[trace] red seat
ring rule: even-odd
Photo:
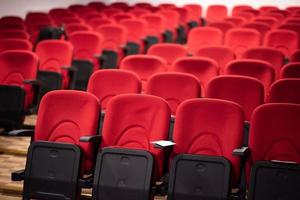
[[[88,25],[92,27],[93,30],[97,30],[97,28],[102,26],[104,25],[108,25],[116,23],[113,21],[115,20],[103,18],[94,18],[90,19],[87,23]]]
[[[300,78],[300,62],[294,62],[296,63],[292,63],[286,64],[281,70],[281,74],[280,72],[281,78]]]
[[[295,53],[294,51],[290,58],[290,62],[300,62],[300,50],[296,50]]]
[[[279,10],[279,8],[275,6],[261,6],[259,9],[261,13],[261,14],[265,14],[270,12],[271,11],[275,10]]]
[[[153,75],[148,81],[147,87],[145,93],[148,94],[157,96],[161,97],[167,101],[169,105],[172,115],[176,115],[176,111],[178,106],[184,101],[188,99],[201,97],[201,88],[197,78],[192,75],[188,74],[180,73],[169,72],[167,73],[158,73]]]
[[[29,37],[28,33],[22,30],[14,29],[9,29],[5,30],[0,30],[0,39],[29,39]]]
[[[26,28],[25,29],[25,24],[23,23],[13,23],[1,22],[1,19],[0,21],[0,30],[15,29],[21,30],[25,30]]]
[[[156,73],[162,72],[166,72],[167,70],[167,64],[165,60],[157,56],[147,55],[131,55],[123,59],[120,65],[120,69],[123,70],[128,70],[136,73],[140,78],[142,82],[142,91],[145,91],[147,82],[150,77],[151,76]]]
[[[223,43],[223,33],[219,29],[211,27],[198,27],[191,30],[188,36],[187,47],[187,48],[190,54],[195,54],[197,50],[201,47],[208,45],[222,45]]]
[[[165,21],[165,30],[167,30],[171,32],[172,34],[172,41],[176,40],[177,38],[177,31],[176,33],[177,28],[179,25],[180,16],[176,11],[167,9],[162,9],[164,10],[160,10],[156,13],[164,17]]]
[[[257,48],[253,48],[249,49],[243,53],[242,58],[250,59],[254,59],[266,61],[270,63],[274,69],[275,71],[275,78],[278,79],[280,74],[280,71],[283,66],[285,62],[285,58],[282,52],[276,49],[272,48],[263,47],[259,47]]]
[[[240,12],[245,11],[243,10],[248,10],[253,9],[252,6],[246,5],[236,5],[235,7],[234,5],[232,12],[232,16],[234,16]]]
[[[31,51],[32,49],[32,45],[28,40],[20,39],[3,39],[5,40],[0,40],[0,52],[2,52],[8,50],[24,50]]]
[[[158,5],[158,8],[161,10],[165,10],[172,9],[176,8],[176,5],[172,3],[162,3]]]
[[[266,33],[272,29],[271,26],[263,22],[252,22],[250,23],[245,24],[241,27],[246,28],[248,28],[256,30],[259,32],[260,32],[261,37],[262,41]]]
[[[106,15],[105,15],[101,13],[86,13],[83,15],[81,15],[81,18],[84,19],[85,22],[89,22],[87,21],[97,18],[106,19]]]
[[[110,7],[106,8],[105,7],[102,11],[101,9],[101,13],[105,14],[109,19],[112,15],[119,13],[124,13],[124,11],[118,8],[115,8]]]
[[[135,18],[133,14],[129,13],[117,13],[112,15],[111,14],[110,19],[112,19],[117,23],[123,21],[121,20],[129,19],[133,19]]]
[[[207,57],[212,59],[216,61],[217,62],[220,69],[220,74],[223,74],[225,69],[225,67],[230,61],[235,60],[236,57],[234,52],[229,48],[222,46],[205,46],[207,47],[202,47],[198,49],[198,50],[194,55],[194,56]]]
[[[124,11],[127,11],[129,9],[129,5],[125,2],[115,2],[109,5],[111,6],[108,7],[120,9]]]
[[[33,24],[41,23],[48,24],[53,24],[53,22],[49,14],[41,12],[31,12],[27,13],[27,14],[25,18],[25,23],[27,27],[32,25]]]
[[[20,17],[18,16],[6,15],[8,16],[4,16],[0,18],[0,23],[3,24],[24,24],[24,20]]]
[[[292,15],[291,14],[289,11],[285,10],[281,10],[277,9],[279,10],[272,10],[268,12],[271,13],[275,13],[280,14],[284,16],[286,18]]]
[[[208,24],[209,27],[213,27],[217,28],[222,31],[225,36],[225,34],[226,32],[231,29],[235,27],[235,24],[231,23],[233,22],[225,21],[219,21],[221,22],[216,22]]]
[[[209,23],[220,21],[224,20],[227,16],[228,14],[227,15],[228,10],[227,12],[227,7],[222,5],[211,5],[207,8],[206,15],[206,21]]]
[[[152,14],[152,13],[150,14],[146,14],[141,16],[141,19],[145,20],[148,24],[147,33],[148,36],[152,36],[157,38],[160,43],[163,40],[162,35],[165,30],[165,23],[166,23],[165,19],[162,15],[156,14]]]
[[[232,75],[227,75],[223,76],[218,76],[212,79],[209,83],[206,90],[206,97],[210,98],[214,98],[227,100],[232,101],[238,103],[242,107],[245,114],[245,120],[250,121],[251,115],[254,109],[260,105],[264,103],[264,88],[261,82],[254,78],[242,76]]]
[[[70,35],[73,33],[84,31],[90,31],[91,29],[88,25],[75,23],[70,23],[72,24],[67,24],[65,27],[66,34],[69,36]]]
[[[295,31],[298,35],[298,47],[296,48],[300,48],[300,24],[298,23],[286,23],[284,24],[283,24],[279,26],[278,25],[278,29],[281,29]]]
[[[285,18],[286,17],[282,14],[278,13],[272,13],[271,12],[261,15],[264,16],[275,18],[280,22],[282,22]]]
[[[299,38],[297,33],[293,31],[287,30],[273,30],[269,32],[265,35],[264,44],[264,46],[268,47],[272,47],[277,49],[281,51],[288,59],[293,52],[298,48],[298,38]]]
[[[285,9],[293,14],[295,14],[299,12],[300,11],[300,7],[298,6],[290,6]]]
[[[141,8],[134,8],[129,11],[131,13],[137,18],[141,17],[142,15],[149,14],[152,12],[147,9]]]
[[[199,23],[200,21],[200,19],[202,15],[202,9],[201,5],[195,4],[185,4],[187,5],[183,6],[189,10],[189,17],[190,21],[193,21]]]
[[[234,24],[235,24],[236,27],[239,27],[243,25],[246,21],[243,17],[237,16],[233,16],[235,17],[228,17],[223,20],[229,22],[230,22]]]
[[[75,24],[82,24],[84,23],[83,20],[77,17],[63,17],[56,19],[56,24],[60,26],[64,25]]]
[[[153,141],[164,140],[168,139],[168,134],[170,115],[170,111],[167,103],[161,98],[149,95],[131,94],[125,94],[114,97],[110,102],[106,110],[102,134],[102,142],[101,147],[117,147],[147,151],[151,153],[155,160],[155,180],[162,176],[164,157],[164,151],[153,147],[154,146],[149,143]]]
[[[253,21],[253,20],[256,16],[257,15],[251,12],[252,10],[248,11],[244,11],[240,12],[235,15],[236,16],[244,18],[244,19],[246,22],[250,22]]]
[[[86,6],[81,4],[73,4],[69,6],[68,9],[75,13],[79,10],[86,8]]]
[[[275,18],[270,16],[258,16],[260,17],[256,17],[254,20],[254,22],[260,22],[268,24],[270,26],[272,27],[270,28],[276,28],[280,22]]]
[[[183,57],[186,57],[188,54],[186,48],[181,45],[177,44],[170,44],[164,43],[166,44],[156,44],[150,47],[147,53],[147,54],[152,55],[158,56],[166,60],[169,70],[170,68],[176,59]]]
[[[91,1],[93,2],[89,2],[88,5],[88,6],[93,8],[99,12],[108,6],[105,4],[106,3],[95,1]]]
[[[181,72],[191,74],[197,77],[201,85],[202,89],[202,95],[204,95],[204,90],[206,87],[210,79],[218,75],[219,71],[219,68],[217,62],[212,59],[203,57],[185,57],[187,58],[183,58],[177,59],[175,63],[173,64],[172,71],[177,72]]]
[[[225,36],[224,45],[232,49],[235,53],[238,59],[239,58],[240,58],[245,51],[250,48],[257,47],[260,45],[261,37],[259,32],[258,31],[245,28],[236,28],[228,31]]]
[[[117,95],[131,93],[140,93],[141,89],[141,82],[138,76],[134,73],[129,71],[117,70],[99,70],[94,73],[89,80],[87,92],[94,94],[99,100],[101,105],[101,110],[106,110],[108,104],[113,97]]]
[[[273,83],[270,90],[269,102],[278,103],[292,103],[299,104],[300,106],[300,79],[298,78],[288,78],[290,79],[285,79],[279,80]]]

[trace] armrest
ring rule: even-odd
[[[176,143],[175,143],[171,141],[165,140],[162,140],[158,141],[154,141],[149,143],[153,144],[154,148],[163,149],[169,149],[173,147]]]
[[[101,142],[102,136],[98,135],[93,135],[91,136],[84,136],[80,137],[80,142],[97,143],[100,143]]]
[[[61,69],[66,70],[72,72],[78,71],[76,70],[78,69],[72,66],[71,67],[69,66],[62,66]]]
[[[25,170],[23,169],[21,170],[17,170],[19,171],[12,172],[11,176],[11,180],[14,181],[20,181],[24,180],[25,172]]]
[[[93,56],[94,58],[98,58],[98,59],[104,56],[101,55],[103,54],[94,54]]]
[[[248,155],[250,153],[250,149],[247,147],[243,147],[239,148],[233,150],[233,155],[236,156],[244,157]]]
[[[78,181],[81,188],[91,188],[93,185],[93,176],[87,176],[89,177],[80,178]]]
[[[36,85],[40,85],[42,83],[40,82],[42,81],[33,79],[31,80],[24,80],[23,83],[26,84]]]
[[[297,162],[292,161],[288,161],[276,160],[271,160],[271,162],[281,164],[286,164],[293,165],[297,165]]]
[[[8,135],[11,136],[31,136],[31,138],[34,134],[34,130],[28,129],[18,129],[20,130],[15,130],[8,132]]]

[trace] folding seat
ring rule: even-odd
[[[102,35],[103,39],[103,43],[102,60],[100,64],[102,68],[115,68],[118,66],[119,62],[123,57],[123,56],[128,54],[131,52],[125,52],[127,51],[126,47],[125,49],[121,48],[126,45],[128,32],[126,28],[120,25],[114,24],[110,24],[112,25],[104,25],[100,26],[95,30]]]
[[[220,69],[220,74],[223,74],[225,69],[225,67],[230,61],[235,60],[236,57],[234,52],[229,48],[222,46],[206,46],[198,49],[198,50],[194,55],[194,56],[207,57],[212,59],[216,61],[217,62]]]
[[[287,20],[285,20],[284,24],[292,24],[290,23],[295,24],[300,24],[300,17],[292,17],[288,18]]]
[[[0,30],[12,29],[25,30],[26,28],[24,23],[8,23],[0,21]]]
[[[281,74],[280,72],[281,78],[300,78],[300,62],[295,62],[293,63],[289,63],[284,66],[281,70]]]
[[[29,39],[29,37],[28,33],[22,30],[10,29],[8,30],[0,30],[0,39]]]
[[[297,50],[293,52],[290,58],[290,62],[300,62],[300,50]]]
[[[71,16],[75,17],[75,16],[69,9],[65,8],[61,8],[57,7],[59,8],[53,8],[49,10],[48,14],[53,18],[59,18],[65,16],[71,17]]]
[[[86,13],[83,15],[81,15],[81,18],[84,19],[85,22],[87,22],[92,19],[96,18],[100,18],[105,19],[107,18],[106,15],[105,15],[101,13]]]
[[[273,83],[270,89],[270,91],[269,102],[278,103],[292,103],[299,104],[300,106],[300,79],[298,78],[289,78],[287,79],[282,79],[277,81]]]
[[[201,47],[208,45],[222,45],[223,43],[223,33],[219,29],[212,27],[198,27],[191,30],[188,36],[187,44],[187,48],[190,54],[195,54],[197,50]]]
[[[32,45],[28,40],[20,39],[2,39],[4,40],[0,40],[0,52],[6,51],[9,50],[24,50],[31,51],[32,49]]]
[[[250,22],[254,20],[252,19],[255,19],[256,15],[251,12],[242,11],[244,12],[240,12],[235,15],[236,16],[244,18],[246,22]]]
[[[254,59],[266,61],[270,63],[274,69],[275,71],[275,75],[276,79],[278,79],[280,74],[280,71],[283,66],[285,62],[285,58],[283,53],[277,49],[264,47],[260,47],[256,48],[253,48],[249,49],[243,53],[242,58],[249,59]]]
[[[235,17],[228,17],[223,20],[229,22],[230,22],[234,24],[235,24],[236,27],[239,27],[245,23],[246,21],[243,17],[237,16],[233,16]]]
[[[298,48],[298,42],[299,37],[297,33],[293,31],[287,30],[281,30],[277,29],[279,30],[273,30],[269,32],[265,35],[264,44],[262,44],[266,47],[270,47],[275,48],[279,50],[284,54],[286,58],[289,58],[292,53]]]
[[[145,93],[148,94],[157,96],[161,97],[167,101],[171,111],[171,114],[175,116],[177,108],[181,103],[188,99],[195,98],[201,98],[201,87],[197,78],[190,74],[169,72],[167,73],[158,73],[151,76],[147,83],[147,87]]]
[[[151,8],[152,6],[152,4],[151,3],[143,2],[138,2],[140,3],[135,3],[134,7],[139,8]]]
[[[93,30],[95,30],[99,27],[103,25],[106,25],[115,24],[114,20],[112,19],[108,19],[104,18],[106,19],[100,18],[92,18],[94,19],[90,19],[87,23]]]
[[[29,113],[30,109],[37,105],[38,97],[39,86],[36,80],[37,71],[38,67],[38,60],[37,56],[33,53],[29,51],[21,50],[8,50],[0,53],[0,64],[1,68],[0,79],[0,94],[1,98],[0,105],[0,126],[8,130],[15,128],[20,128],[23,123],[25,114]]]
[[[253,9],[247,9],[240,12],[243,13],[249,13],[256,17],[257,16],[261,15],[260,14],[260,11],[252,8]]]
[[[119,13],[117,14],[124,13],[123,9],[122,11],[121,9],[108,7],[108,8],[103,9],[103,10],[100,12],[104,14],[109,18],[113,15]]]
[[[164,17],[165,19],[165,29],[164,38],[164,42],[172,42],[177,40],[177,35],[178,37],[177,30],[177,29],[179,25],[180,16],[176,11],[167,9],[163,9],[156,12],[156,13]]]
[[[275,76],[275,73],[273,68],[271,64],[265,61],[263,61],[252,59],[240,59],[231,62],[228,64],[225,70],[225,74],[228,75],[236,75],[247,76],[255,78],[259,80],[264,86],[265,96],[267,99],[267,97],[269,93],[269,89],[274,80]]]
[[[249,10],[254,8],[248,5],[236,5],[235,7],[234,5],[232,12],[232,16],[234,16],[240,12],[244,11],[245,10]]]
[[[24,24],[24,20],[20,17],[18,16],[14,16],[10,15],[8,16],[4,16],[0,18],[0,23],[3,24]]]
[[[168,70],[167,68],[167,64],[165,60],[157,56],[147,55],[132,55],[124,58],[120,64],[120,69],[123,70],[128,70],[136,73],[140,78],[142,82],[142,91],[145,91],[147,82],[150,77],[151,76],[156,73],[162,72],[166,72]]]
[[[259,9],[261,13],[261,14],[265,14],[270,12],[271,11],[275,10],[279,10],[279,8],[275,6],[261,6]]]
[[[208,27],[213,27],[217,28],[222,31],[224,35],[225,35],[227,31],[235,27],[235,26],[236,25],[231,22],[226,21],[222,21],[220,22],[216,22],[208,24]]]
[[[260,17],[256,17],[254,20],[254,22],[260,22],[265,23],[269,25],[273,28],[278,27],[276,26],[280,23],[276,18],[268,16],[258,16]]]
[[[206,19],[205,19],[208,24],[214,22],[216,22],[224,20],[228,15],[227,7],[223,5],[210,5],[207,9],[206,15]]]
[[[298,13],[296,12],[300,11],[300,7],[298,6],[290,6],[285,9],[293,14]]]
[[[266,33],[272,29],[271,26],[265,23],[261,22],[250,22],[252,23],[247,23],[242,26],[244,28],[248,28],[256,30],[260,33],[261,37],[261,39],[262,41]]]
[[[25,22],[27,26],[30,26],[31,24],[42,23],[46,23],[51,24],[53,23],[52,19],[51,19],[49,14],[41,12],[31,12],[27,13],[27,14],[25,18]]]
[[[205,89],[210,79],[218,75],[219,71],[219,68],[217,62],[212,59],[203,57],[187,57],[185,58],[180,58],[175,61],[173,65],[172,71],[177,72],[179,72],[191,74],[197,77],[200,83],[202,88],[202,95],[204,95],[204,91],[203,89]]]
[[[129,13],[115,13],[117,14],[113,14],[113,15],[109,17],[112,19],[116,22],[118,22],[116,23],[123,21],[121,20],[129,19],[133,19],[135,18],[133,14]]]
[[[126,2],[115,2],[113,3],[108,7],[120,9],[124,11],[125,12],[127,12],[128,11],[130,7],[129,6]]]
[[[172,3],[162,3],[158,5],[158,8],[161,10],[165,10],[172,9],[176,8],[176,5]]]
[[[286,18],[291,16],[291,13],[289,11],[285,10],[272,10],[268,13],[277,13],[282,15]]]
[[[249,144],[250,153],[247,174],[250,178],[249,185],[249,190],[248,199],[263,199],[267,200],[284,198],[287,199],[300,199],[299,189],[297,184],[299,181],[299,164],[300,160],[299,151],[299,127],[300,106],[296,104],[280,103],[270,103],[258,107],[254,112],[252,117]],[[250,167],[251,169],[251,176],[250,173]]]
[[[285,23],[287,24],[283,24],[279,26],[278,25],[278,29],[281,29],[295,31],[298,35],[298,47],[296,48],[300,48],[300,24],[294,23]]]
[[[152,12],[147,9],[141,8],[134,8],[129,11],[129,12],[135,16],[137,18],[141,17],[142,15],[149,14]]]
[[[76,12],[81,9],[85,8],[87,6],[80,4],[73,4],[69,6],[68,9],[75,13]]]
[[[101,108],[104,112],[106,110],[108,103],[113,97],[117,95],[130,93],[134,94],[138,94],[141,90],[141,83],[140,79],[134,72],[122,70],[110,69],[106,69],[104,70],[99,70],[94,73],[89,80],[87,91],[88,92],[93,94],[100,100]]]
[[[201,5],[195,4],[187,4],[185,5],[184,6],[184,7],[189,9],[190,10],[189,13],[190,13],[189,16],[190,20],[189,23],[189,27],[194,27],[200,25],[202,25],[201,17],[202,15],[202,9]]]
[[[270,13],[267,13],[261,16],[265,16],[275,18],[280,22],[282,22],[285,18],[286,17],[282,14],[277,13],[273,13],[269,12]]]
[[[91,30],[90,26],[84,24],[72,23],[73,24],[69,24],[65,26],[65,31],[67,36],[71,35],[72,33],[84,31],[89,31]]]
[[[247,49],[257,47],[260,45],[261,37],[259,32],[255,30],[244,28],[235,28],[228,31],[225,36],[224,45],[232,49],[235,53],[238,59],[239,58],[242,57],[241,56]]]
[[[183,102],[179,107],[177,111],[173,140],[175,144],[173,148],[168,194],[168,200],[181,199],[228,199],[230,190],[232,186],[236,186],[240,176],[240,169],[241,165],[240,158],[232,155],[233,151],[242,145],[243,135],[243,130],[244,114],[240,106],[233,102],[216,99],[203,98],[201,99],[193,99]]]
[[[60,40],[43,40],[37,44],[35,51],[39,58],[40,63],[39,68],[38,78],[41,82],[41,94],[43,95],[49,91],[64,88],[73,87],[73,80],[75,72],[71,66],[73,50],[72,44],[66,41]]]
[[[32,135],[34,141],[30,146],[25,170],[16,171],[12,175],[12,180],[19,181],[24,179],[23,195],[23,199],[53,199],[57,198],[70,199],[78,199],[81,192],[81,188],[87,184],[86,178],[84,178],[84,174],[88,174],[93,171],[96,155],[95,151],[98,147],[100,140],[98,133],[98,124],[100,109],[100,105],[98,99],[93,95],[86,92],[70,90],[60,90],[50,92],[43,97],[40,104],[35,130],[29,130],[25,131],[19,130],[9,133],[12,135]]]
[[[148,51],[147,54],[149,55],[153,55],[158,56],[162,58],[167,62],[168,68],[169,69],[170,69],[175,60],[182,57],[186,57],[188,54],[188,53],[185,47],[181,45],[177,44],[156,44],[152,46],[151,46]]]

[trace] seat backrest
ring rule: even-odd
[[[146,37],[147,33],[147,24],[144,20],[136,19],[124,19],[118,24],[120,24],[127,28],[128,32],[127,40],[130,42],[141,43],[144,38]]]
[[[94,73],[89,80],[87,92],[94,94],[99,100],[101,105],[102,110],[106,110],[107,104],[114,96],[122,94],[131,93],[140,93],[141,89],[141,82],[138,76],[134,73],[129,71],[117,70],[110,70],[99,70]]]
[[[20,17],[19,16],[7,15],[8,16],[4,16],[0,18],[0,23],[3,24],[24,24],[24,20]]]
[[[283,24],[279,26],[278,25],[278,29],[281,29],[295,31],[298,35],[298,48],[300,48],[300,26],[299,21],[295,23],[293,22],[288,22]]]
[[[294,51],[290,58],[290,62],[300,62],[300,50],[296,50],[295,53]]]
[[[240,159],[232,155],[233,150],[241,146],[243,138],[243,132],[244,114],[240,106],[233,102],[216,99],[204,98],[202,99],[193,99],[185,101],[178,107],[173,136],[173,140],[176,144],[174,147],[173,151],[175,155],[180,154],[190,154],[214,156],[223,156],[232,163],[234,182],[238,180],[240,172]]]
[[[254,8],[249,5],[237,5],[233,7],[232,12],[232,16],[236,15],[237,14],[242,11],[247,10],[253,9]]]
[[[105,9],[101,10],[101,13],[105,14],[108,18],[113,15],[119,13],[124,13],[124,11],[118,8],[115,8],[109,7],[107,8],[103,8]]]
[[[200,18],[202,15],[202,9],[201,5],[195,4],[186,4],[184,7],[189,9],[190,11],[189,10],[190,15],[189,13],[189,18],[194,21],[198,22]]]
[[[73,48],[72,44],[66,41],[60,40],[43,40],[37,44],[35,51],[39,58],[40,63],[39,70],[52,71],[60,73],[62,72],[62,71],[61,67],[66,66],[71,66]]]
[[[292,53],[298,48],[298,38],[299,38],[297,33],[293,31],[287,30],[271,30],[273,31],[269,31],[265,36],[264,43],[263,45],[267,47],[272,47],[280,50],[288,59]]]
[[[223,74],[225,69],[225,67],[230,61],[235,60],[236,57],[235,54],[230,48],[222,46],[206,46],[198,49],[198,50],[194,55],[194,56],[207,57],[212,59],[216,61],[218,64],[220,68],[220,74]]]
[[[127,148],[132,149],[139,149],[149,151],[154,157],[157,165],[156,170],[158,176],[162,176],[162,166],[164,158],[163,151],[155,148],[149,142],[161,140],[165,140],[168,138],[168,134],[170,115],[170,111],[167,102],[162,99],[162,98],[149,95],[133,94],[124,94],[114,97],[110,102],[106,110],[103,127],[102,136],[102,147],[108,147],[110,146]]]
[[[246,19],[240,16],[231,16],[233,17],[228,17],[223,20],[229,22],[230,22],[234,24],[235,24],[236,27],[240,27],[242,25],[246,22]]]
[[[245,113],[245,120],[250,121],[251,115],[253,110],[260,105],[264,103],[264,88],[261,82],[254,78],[242,76],[232,75],[225,75],[223,76],[218,76],[212,79],[209,83],[206,89],[206,97],[210,98],[214,98],[227,100],[235,102],[240,105]]]
[[[272,29],[271,26],[263,22],[251,22],[246,24],[245,24],[241,27],[246,28],[248,28],[256,30],[259,32],[260,32],[262,41],[266,33]]]
[[[29,39],[29,35],[25,31],[16,29],[8,29],[6,30],[0,30],[0,39]]]
[[[207,85],[208,81],[212,78],[218,75],[219,71],[219,68],[217,62],[212,59],[203,57],[185,57],[187,58],[183,58],[177,59],[175,63],[173,64],[172,71],[177,72],[189,73],[197,77],[201,85],[202,89],[204,89]]]
[[[169,72],[167,73],[161,73],[155,74],[149,79],[145,93],[148,94],[157,96],[161,97],[167,101],[169,105],[172,115],[176,115],[176,111],[178,106],[184,101],[188,99],[201,97],[201,87],[197,78],[192,75],[188,74],[180,73]]]
[[[272,48],[264,47],[260,47],[256,48],[253,48],[246,50],[242,56],[242,58],[250,59],[254,59],[266,61],[270,63],[274,69],[275,71],[276,79],[278,79],[280,74],[280,71],[284,64],[285,60],[284,54],[280,51],[276,49]]]
[[[68,36],[71,35],[73,33],[80,31],[90,31],[91,29],[88,25],[77,23],[71,23],[66,25],[65,26],[66,33]]]
[[[157,12],[156,13],[160,15],[164,16],[165,20],[165,27],[167,30],[174,31],[177,27],[179,24],[180,16],[176,11],[172,10],[162,9],[164,10],[160,10]]]
[[[259,32],[255,30],[244,28],[235,28],[228,31],[225,36],[225,40],[224,43],[226,47],[232,48],[232,49],[235,53],[237,57],[238,58],[242,57],[241,56],[247,49],[255,47],[258,47],[260,44],[261,37]]]
[[[294,78],[288,78],[290,79],[285,79],[279,80],[273,83],[270,90],[269,102],[278,103],[291,103],[300,104],[300,79]]]
[[[105,18],[94,18],[90,19],[87,23],[93,30],[97,30],[98,27],[105,25],[115,24],[114,20]]]
[[[142,88],[143,92],[146,88],[146,85],[148,80],[153,74],[161,72],[166,72],[167,70],[167,64],[165,60],[157,56],[147,55],[130,55],[132,56],[128,56],[121,61],[120,65],[120,69],[123,70],[128,70],[136,73],[140,78],[142,82]]]
[[[207,45],[222,45],[223,43],[223,35],[222,31],[216,28],[212,27],[198,27],[193,29],[192,29],[188,35],[187,48],[189,52],[189,53],[193,54],[201,47]]]
[[[209,27],[213,27],[217,28],[223,32],[224,35],[228,30],[229,30],[235,27],[235,24],[231,22],[227,21],[223,21],[219,22],[215,22],[208,24]]]
[[[284,66],[281,70],[280,75],[281,78],[300,78],[300,62],[291,62],[293,63],[289,63]]]
[[[172,44],[164,43],[166,44],[160,43],[162,44],[157,44],[153,45],[148,49],[147,54],[152,55],[159,56],[166,60],[168,65],[171,66],[173,62],[177,59],[182,57],[186,57],[188,54],[188,53],[185,47],[181,45],[177,44]]]
[[[166,22],[164,17],[162,15],[150,13],[151,14],[146,14],[141,16],[141,19],[145,20],[148,24],[148,26],[147,35],[152,36],[160,37],[161,35],[165,30],[165,26]]]
[[[32,49],[32,45],[28,40],[22,39],[3,39],[5,40],[0,40],[0,52],[6,51],[9,50],[24,50],[31,51]]]
[[[134,16],[138,18],[142,16],[143,15],[152,13],[147,9],[134,7],[134,8],[128,11],[134,15]]]
[[[110,19],[112,19],[117,23],[123,21],[121,20],[129,19],[133,19],[135,18],[133,14],[129,13],[115,13],[117,14],[112,14],[114,15],[110,16]]]
[[[226,18],[228,14],[227,7],[223,5],[211,5],[207,8],[206,15],[206,21],[208,21],[208,23],[214,22],[221,21]]]
[[[261,6],[259,9],[261,13],[261,14],[265,14],[268,13],[273,10],[278,10],[279,8],[275,6]]]
[[[256,17],[254,20],[254,22],[260,22],[268,24],[270,27],[271,25],[271,29],[272,28],[278,27],[276,26],[280,23],[276,18],[269,16],[258,16],[260,17]]]

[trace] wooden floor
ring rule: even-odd
[[[26,160],[26,156],[28,147],[31,139],[24,137],[16,137],[0,136],[0,200],[21,200],[21,198],[23,183],[21,182],[13,182],[9,179],[11,179],[11,172],[19,170],[24,168]],[[24,124],[30,125],[34,125],[36,120],[36,116],[27,116]],[[86,196],[90,196],[92,190],[84,190],[83,192]],[[155,200],[164,200],[167,198],[161,197],[156,197]]]

